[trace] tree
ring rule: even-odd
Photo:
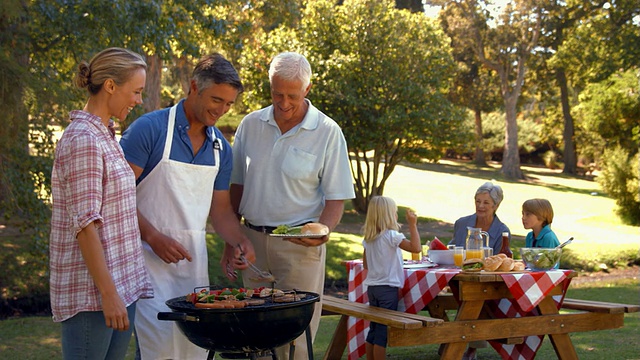
[[[344,2],[342,6],[333,7],[330,1],[318,1],[308,5],[299,35],[310,53],[317,76],[310,96],[317,105],[340,124],[346,137],[351,157],[356,194],[354,209],[365,213],[371,196],[383,194],[385,184],[397,164],[403,161],[438,160],[446,148],[458,142],[464,114],[447,100],[448,86],[455,68],[446,37],[438,27],[422,15],[395,9],[393,1],[353,0]]]
[[[241,75],[244,81],[254,85],[245,94],[245,100],[250,100],[250,108],[269,105],[269,88],[266,73],[271,58],[281,50],[297,51],[307,56],[314,72],[309,97],[314,104],[338,122],[344,132],[352,159],[352,172],[355,180],[356,196],[353,208],[365,213],[370,197],[383,194],[385,182],[400,161],[436,160],[441,157],[445,149],[459,142],[463,117],[463,113],[446,99],[449,84],[454,67],[445,36],[437,27],[422,15],[395,9],[392,1],[357,0],[345,1],[343,5],[335,5],[333,1],[320,0],[307,3],[299,29],[281,27],[269,32],[258,32],[255,42],[261,46],[245,51],[241,60]]]
[[[638,42],[638,29],[633,24],[633,17],[640,12],[640,5],[635,1],[622,0],[611,3],[604,1],[580,0],[552,1],[546,5],[549,15],[544,25],[536,62],[531,64],[535,77],[535,82],[543,98],[552,98],[553,106],[558,102],[560,107],[559,113],[563,124],[563,137],[564,143],[563,160],[564,164],[563,173],[577,174],[577,145],[575,135],[575,121],[570,109],[578,101],[577,96],[584,87],[585,83],[595,80],[593,76],[603,79],[619,68],[629,68],[623,64],[638,54],[637,46],[629,46]],[[548,130],[558,126],[558,122],[551,120],[548,124]],[[551,89],[551,84],[555,84],[556,90]],[[585,67],[591,69],[582,71]]]
[[[69,111],[84,106],[87,94],[71,86],[77,64],[103,49],[112,46],[126,47],[150,57],[149,85],[158,87],[163,59],[172,59],[169,55],[174,53],[198,55],[200,50],[198,40],[203,40],[216,35],[221,23],[209,9],[214,0],[195,2],[188,0],[176,0],[170,3],[157,0],[138,2],[123,0],[69,1],[57,0],[10,0],[4,2],[0,10],[0,95],[5,113],[3,124],[0,128],[0,213],[6,217],[21,215],[29,217],[28,229],[34,238],[35,249],[40,255],[41,266],[46,267],[51,173],[54,146],[52,126],[65,126]],[[153,94],[161,89],[148,87],[147,91]],[[129,119],[137,117],[134,112]]]
[[[524,178],[520,167],[517,119],[517,106],[524,82],[526,69],[525,65],[537,44],[546,15],[540,3],[535,0],[522,0],[507,4],[500,15],[496,18],[492,17],[487,9],[488,1],[484,0],[434,0],[429,2],[436,5],[442,5],[445,9],[450,6],[457,7],[460,17],[450,21],[460,34],[469,40],[479,61],[486,67],[497,72],[500,79],[500,91],[503,99],[506,116],[505,146],[501,172],[508,178]],[[496,21],[494,27],[489,27],[489,21]]]
[[[474,54],[473,46],[463,35],[457,32],[458,28],[455,25],[456,19],[460,17],[454,13],[459,9],[455,7],[448,7],[439,17],[444,30],[451,39],[451,46],[453,50],[453,55],[458,64],[456,75],[449,97],[453,103],[469,108],[474,113],[475,137],[475,149],[473,158],[475,163],[480,166],[487,166],[483,149],[483,135],[482,112],[489,112],[495,110],[500,104],[499,85],[496,78],[496,73],[490,69],[483,67]],[[453,20],[453,24],[448,23]]]
[[[601,173],[598,177],[598,181],[604,190],[615,199],[618,206],[617,212],[624,222],[633,225],[640,225],[640,219],[639,166],[640,134],[640,66],[636,69],[615,73],[607,80],[589,85],[580,96],[581,103],[574,110],[582,128],[597,139],[591,143],[595,145],[593,151],[601,166]]]

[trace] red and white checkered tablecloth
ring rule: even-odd
[[[555,286],[563,282],[563,294],[554,298],[559,308],[563,299],[570,281],[569,275],[572,270],[556,270],[544,272],[535,272],[520,274],[507,274],[501,275],[514,298],[496,301],[494,317],[516,317],[537,315],[535,308]],[[405,269],[405,283],[400,292],[400,300],[398,310],[412,313],[416,313],[424,308],[448,283],[461,270],[448,268],[431,268],[427,269]],[[348,322],[347,336],[348,360],[355,360],[365,355],[365,341],[369,326],[369,322],[365,320],[349,317]],[[532,359],[542,343],[543,336],[531,336],[526,338],[522,344],[506,345],[495,342],[489,342],[504,359]],[[363,284],[366,274],[361,260],[354,260],[346,263],[349,280],[349,287],[348,300],[368,304],[366,288]]]
[[[501,276],[513,296],[513,299],[502,299],[496,302],[496,306],[492,307],[496,318],[534,316],[539,314],[535,308],[551,291],[558,284],[562,283],[562,295],[552,296],[558,309],[560,308],[570,282],[572,270],[554,270],[543,272],[535,272],[520,274],[505,274]],[[544,335],[525,337],[523,343],[509,345],[490,341],[491,346],[505,359],[514,360],[524,360],[533,359],[536,353],[542,344]]]

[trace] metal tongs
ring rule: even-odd
[[[241,249],[241,253],[240,260],[241,260],[247,264],[252,271],[258,275],[258,278],[255,280],[269,282],[275,284],[276,280],[274,276],[270,272],[261,270],[254,265],[254,264],[250,262],[244,257],[244,254]]]

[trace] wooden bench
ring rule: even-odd
[[[563,309],[579,310],[600,313],[616,314],[617,313],[631,313],[640,311],[640,305],[621,304],[617,303],[595,301],[575,299],[565,298],[562,305]]]
[[[439,326],[443,324],[445,320],[419,315],[395,311],[346,300],[330,296],[324,296],[322,300],[322,315],[341,315],[338,325],[329,345],[328,350],[323,359],[340,359],[346,347],[347,337],[347,320],[349,316],[364,319],[385,325],[391,328],[405,330]]]

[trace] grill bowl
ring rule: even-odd
[[[300,291],[297,293],[306,295],[303,299],[288,303],[272,303],[268,297],[267,304],[236,309],[205,309],[197,308],[191,303],[186,301],[184,296],[167,300],[166,304],[173,312],[160,312],[157,319],[175,321],[183,333],[193,344],[209,350],[228,353],[242,353],[266,351],[287,344],[302,334],[309,324],[314,311],[315,303],[319,301],[319,295],[314,293]]]

